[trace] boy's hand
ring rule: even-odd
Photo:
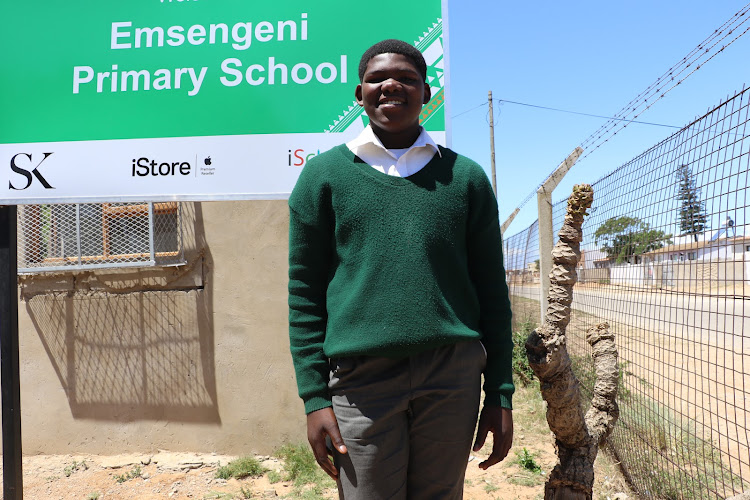
[[[340,433],[335,415],[332,408],[328,407],[312,412],[307,415],[307,430],[309,442],[316,460],[319,465],[332,479],[336,480],[338,476],[338,471],[328,456],[331,452],[326,445],[326,436],[330,437],[331,441],[338,451],[343,454],[348,453]]]
[[[474,452],[479,451],[484,444],[489,431],[493,431],[493,448],[489,457],[478,465],[484,470],[502,461],[507,455],[512,445],[513,433],[512,409],[484,406],[480,415],[476,439],[473,449]]]

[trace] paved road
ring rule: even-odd
[[[605,287],[589,288],[575,287],[572,308],[601,318],[608,321],[650,331],[673,335],[686,340],[699,340],[740,352],[750,353],[750,298],[740,299],[717,296],[692,295],[649,290],[625,290],[615,287]],[[538,300],[540,292],[539,286],[527,286],[513,285],[511,293],[518,296]]]

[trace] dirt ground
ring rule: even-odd
[[[81,455],[44,455],[23,457],[24,500],[153,500],[162,499],[185,500],[231,500],[247,498],[337,499],[335,487],[316,493],[279,479],[285,476],[284,461],[273,456],[255,456],[267,471],[262,477],[224,480],[216,477],[217,468],[238,457],[211,454],[179,453],[161,451],[154,453],[111,456]],[[469,500],[542,500],[546,478],[556,462],[553,436],[546,422],[546,408],[536,384],[525,386],[518,384],[513,398],[514,441],[508,457],[501,463],[484,472],[477,465],[488,456],[492,447],[491,434],[482,450],[470,456],[465,481],[465,498]],[[639,498],[631,492],[614,460],[601,449],[595,464],[594,500],[622,500]]]
[[[337,498],[335,490],[327,490],[321,495],[300,495],[289,482],[281,481],[271,484],[268,473],[261,478],[238,480],[234,479],[224,480],[215,478],[218,464],[225,465],[236,457],[199,454],[160,452],[155,454],[138,454],[114,456],[75,455],[35,456],[25,457],[23,462],[24,498],[34,500],[108,500],[113,499],[144,500],[171,499],[175,500],[265,498]],[[514,447],[504,462],[484,472],[476,465],[488,454],[491,444],[470,457],[465,484],[465,499],[535,500],[541,499],[546,475],[554,464],[555,458],[550,435],[541,435],[533,438],[517,432]],[[602,500],[620,500],[636,498],[629,490],[611,459],[602,452],[597,460],[597,476],[594,498]],[[542,469],[542,473],[528,472],[520,466],[517,455],[525,447]],[[264,467],[271,471],[283,471],[283,462],[275,457],[258,456]]]

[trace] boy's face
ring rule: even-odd
[[[386,148],[409,148],[420,134],[419,117],[422,107],[430,98],[430,88],[423,80],[421,75],[409,58],[401,54],[385,53],[374,57],[368,62],[361,84],[357,86],[355,93],[358,104],[363,107],[370,120],[371,127]]]

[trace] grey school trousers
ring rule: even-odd
[[[333,407],[348,454],[335,454],[334,460],[339,470],[339,496],[345,500],[426,499],[450,500],[463,498],[464,477],[478,414],[481,374],[486,364],[486,351],[478,340],[437,348],[407,358],[397,359],[362,356],[332,360],[329,387],[332,395]]]

